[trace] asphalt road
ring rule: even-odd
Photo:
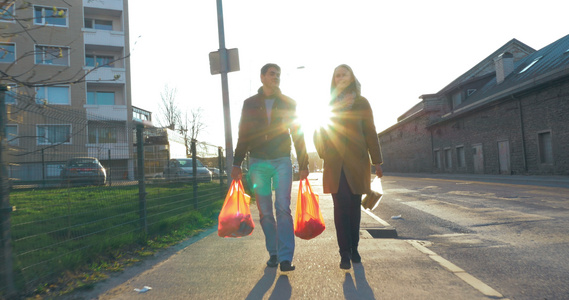
[[[385,196],[374,213],[395,227],[400,239],[423,240],[428,248],[501,292],[508,299],[569,299],[569,188],[550,186],[552,184],[518,181],[518,184],[506,183],[486,177],[484,181],[463,179],[390,176],[384,176],[383,183]]]

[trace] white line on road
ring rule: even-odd
[[[433,260],[439,263],[443,267],[454,274],[465,282],[473,287],[479,291],[486,296],[500,299],[504,299],[503,295],[498,292],[475,277],[471,275],[449,261],[443,258],[435,253],[429,249],[425,247],[415,240],[410,240],[406,241],[417,249],[422,252],[426,254]]]
[[[417,249],[423,253],[427,255],[433,260],[468,284],[476,289],[486,296],[495,298],[500,299],[507,300],[503,295],[475,277],[464,271],[464,270],[450,262],[424,246],[420,242],[416,240],[408,240],[407,242]],[[367,210],[362,208],[363,211],[384,226],[388,227],[392,227],[391,225],[371,212]]]

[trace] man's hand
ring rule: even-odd
[[[302,180],[306,179],[309,174],[309,171],[307,170],[300,170],[299,172],[299,176],[300,180]]]
[[[377,177],[381,178],[383,176],[382,167],[381,169],[381,164],[375,164],[376,173]]]
[[[235,166],[233,166],[231,174],[232,179],[235,180],[241,180],[242,178],[242,172],[241,167]]]

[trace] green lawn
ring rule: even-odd
[[[150,238],[169,234],[179,229],[209,226],[213,224],[222,205],[225,191],[221,191],[218,183],[199,184],[197,200],[193,198],[193,188],[191,183],[173,183],[146,185],[146,213],[147,235],[144,230],[144,223],[141,216],[138,185],[125,186],[85,187],[77,187],[59,189],[14,190],[10,195],[10,203],[18,209],[11,214],[11,227],[14,263],[18,290],[29,290],[62,273],[92,263],[99,257],[126,246],[136,244],[145,244]],[[193,209],[196,204],[198,209]]]

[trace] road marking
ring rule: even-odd
[[[452,273],[471,286],[479,291],[486,296],[495,298],[500,299],[505,299],[502,294],[498,292],[475,277],[464,271],[464,270],[438,255],[436,253],[420,244],[419,241],[413,240],[408,240],[407,242],[417,249],[423,253],[427,255],[433,260],[439,263],[443,267]]]
[[[370,211],[367,210],[362,207],[361,209],[367,214],[384,226],[387,227],[393,227],[390,224],[385,221],[374,214]]]
[[[486,296],[495,298],[500,299],[507,300],[503,295],[475,277],[466,272],[462,269],[449,261],[440,256],[431,250],[422,245],[422,242],[415,240],[407,240],[407,242],[421,252],[425,254],[434,261],[438,263],[443,267],[468,284]],[[370,211],[362,208],[362,212],[363,211],[384,226],[391,227],[391,225],[374,214]]]
[[[497,225],[517,222],[540,221],[553,219],[553,218],[536,214],[532,214],[511,210],[503,209],[496,207],[473,208],[450,202],[441,201],[433,199],[427,199],[429,200],[401,202],[403,204],[442,219],[456,223],[462,226],[470,227],[479,226]]]

